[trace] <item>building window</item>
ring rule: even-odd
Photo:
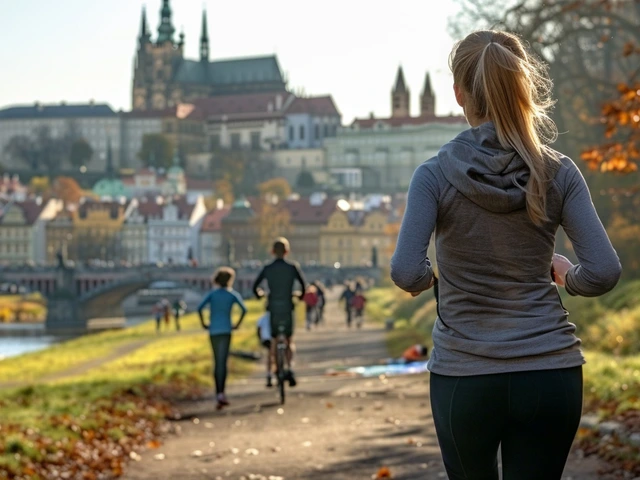
[[[316,124],[315,127],[315,139],[319,139],[320,137],[320,125]]]
[[[220,135],[218,134],[214,134],[209,137],[209,151],[214,151],[220,148]]]
[[[251,132],[250,139],[251,137],[251,149],[254,150],[260,150],[261,148],[261,133],[259,132]]]
[[[293,126],[290,126],[289,129],[289,141],[294,141],[295,139],[295,131]]]
[[[234,149],[240,149],[240,134],[238,133],[232,133],[231,136],[231,148]]]
[[[305,129],[304,125],[300,125],[299,130],[299,136],[300,140],[304,140],[305,136]]]

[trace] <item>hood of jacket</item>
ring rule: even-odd
[[[438,154],[438,163],[449,183],[468,199],[488,211],[499,213],[506,213],[526,207],[526,194],[524,190],[530,175],[530,170],[518,153],[512,149],[504,149],[499,143],[494,124],[487,122],[463,132],[441,148]]]

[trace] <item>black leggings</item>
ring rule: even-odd
[[[230,334],[220,334],[218,335],[210,335],[210,340],[213,353],[214,371],[214,377],[217,394],[224,393],[227,374],[227,362],[229,351],[231,336]]]
[[[561,480],[563,470],[580,421],[582,406],[582,367],[462,377],[444,376],[430,373],[430,394],[433,417],[445,467],[450,480],[499,480],[497,450],[501,449],[503,480]]]

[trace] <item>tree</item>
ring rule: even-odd
[[[275,169],[275,164],[273,160],[269,158],[263,158],[260,153],[255,151],[235,149],[236,150],[218,150],[213,153],[212,158],[211,170],[214,180],[226,180],[233,186],[234,196],[238,197],[243,196],[255,195],[258,191],[258,185],[268,179],[273,178]]]
[[[640,31],[637,27],[640,16],[640,2],[611,2],[596,0],[561,1],[557,0],[510,0],[502,3],[492,0],[458,0],[463,12],[450,20],[450,30],[454,38],[461,38],[469,31],[481,28],[494,28],[507,30],[519,34],[539,57],[549,65],[550,74],[555,84],[555,96],[559,99],[553,112],[553,117],[560,131],[569,135],[560,134],[555,147],[576,159],[585,145],[602,134],[602,127],[598,120],[600,116],[599,106],[606,98],[611,98],[621,78],[626,78],[628,72],[635,70],[636,66],[630,59],[616,54],[626,42],[640,40]]]
[[[54,183],[53,192],[55,196],[66,204],[77,204],[84,195],[83,191],[74,179],[70,177],[57,177]]]
[[[35,142],[37,154],[37,165],[46,172],[51,181],[65,156],[64,142],[60,139],[54,139],[51,135],[51,131],[49,127],[45,125],[40,127],[35,130]]]
[[[47,194],[50,190],[50,182],[48,177],[39,176],[35,176],[31,178],[29,185],[29,191],[34,194],[38,195],[42,195]]]
[[[289,184],[286,179],[281,177],[278,177],[267,180],[263,182],[258,185],[258,190],[260,194],[263,198],[267,195],[272,195],[280,199],[285,199],[290,196],[292,192]]]
[[[28,168],[35,169],[37,168],[37,162],[36,164],[37,154],[34,143],[28,136],[22,135],[17,135],[10,138],[4,149],[4,153],[15,159],[22,161]]]
[[[81,138],[76,140],[72,143],[69,155],[69,162],[73,167],[78,168],[89,163],[94,153],[94,151],[90,144],[83,138]]]
[[[274,196],[270,196],[269,200],[264,199],[261,204],[259,213],[256,217],[258,231],[260,252],[259,250],[258,254],[265,258],[269,255],[274,239],[280,236],[289,236],[291,229],[290,218],[290,214],[284,202],[280,201]]]
[[[168,168],[172,165],[174,153],[174,146],[169,138],[162,134],[145,134],[143,137],[141,150],[138,152],[138,156],[145,166],[159,168]]]
[[[225,179],[221,179],[214,182],[214,194],[216,198],[221,198],[225,205],[230,205],[234,202],[235,196],[234,198],[233,185],[229,181]]]

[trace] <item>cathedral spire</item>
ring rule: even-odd
[[[147,24],[146,6],[143,6],[141,16],[141,22],[140,35],[139,39],[141,45],[149,41],[151,36]]]
[[[405,82],[402,66],[399,66],[394,87],[392,91],[392,117],[410,117],[410,93]]]
[[[169,0],[163,0],[163,5],[161,9],[161,21],[160,25],[158,29],[158,36],[157,43],[160,44],[167,42],[173,43],[173,34],[175,33],[175,29],[172,23],[172,12]]]
[[[397,73],[395,85],[393,91],[395,93],[405,93],[408,91],[406,85],[403,72],[402,66],[399,66]]]
[[[429,73],[427,72],[423,89],[420,99],[420,104],[421,108],[420,115],[423,116],[431,116],[435,115],[435,95],[433,92]]]
[[[202,19],[202,31],[200,41],[200,57],[202,62],[208,62],[210,53],[209,48],[209,40],[207,22],[207,15],[206,10],[203,10]]]

